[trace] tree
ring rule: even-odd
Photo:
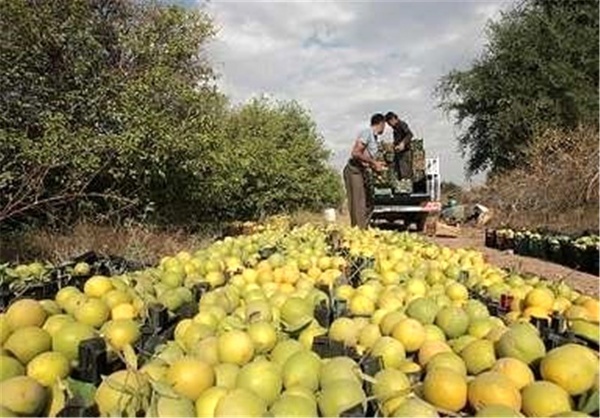
[[[575,129],[579,124],[597,126],[598,100],[598,0],[563,1],[557,0],[524,0],[496,21],[489,24],[487,33],[488,41],[485,51],[467,70],[451,72],[440,80],[437,90],[442,108],[453,115],[457,123],[466,127],[458,139],[460,149],[468,158],[467,173],[472,174],[488,169],[497,172],[514,168],[524,162],[526,152],[533,137],[548,128]]]
[[[212,177],[207,178],[211,194],[209,200],[213,202],[213,210],[229,217],[254,218],[273,213],[303,209],[320,209],[332,205],[338,205],[342,198],[341,178],[327,163],[330,153],[326,149],[313,121],[308,113],[295,102],[271,103],[264,100],[254,100],[237,109],[233,109],[225,123],[226,131],[222,145],[224,149],[212,163],[217,169]]]
[[[283,210],[319,208],[341,198],[339,177],[327,165],[328,155],[309,115],[295,103],[273,105],[257,101],[237,109],[230,109],[226,97],[217,90],[213,82],[216,77],[202,48],[214,33],[213,21],[205,13],[149,1],[125,0],[70,0],[58,1],[0,0],[0,117],[0,225],[21,220],[46,222],[55,218],[66,224],[86,214],[104,218],[114,216],[115,212],[129,216],[143,213],[144,208],[154,207],[154,222],[189,225],[195,222],[254,217]]]
[[[202,142],[214,140],[210,135],[225,111],[225,99],[209,84],[214,74],[197,50],[214,32],[211,20],[204,14],[154,4],[119,0],[71,0],[58,2],[13,0],[0,2],[1,29],[0,42],[0,89],[4,92],[0,107],[0,221],[34,215],[38,218],[57,210],[63,220],[70,214],[77,217],[86,206],[94,212],[105,213],[124,207],[137,208],[152,200],[167,208],[170,196],[164,192],[165,183],[181,189],[186,167],[182,162],[197,158]]]

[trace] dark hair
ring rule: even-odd
[[[373,126],[385,121],[384,115],[380,113],[375,113],[371,118],[371,126]]]
[[[397,119],[398,117],[394,112],[390,111],[385,115],[385,119],[387,123],[388,122],[394,119]]]

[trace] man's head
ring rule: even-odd
[[[371,118],[371,126],[375,134],[378,135],[382,134],[385,128],[385,117],[380,113],[376,113],[378,114],[374,114]]]
[[[399,122],[399,119],[397,115],[393,112],[389,111],[385,116],[385,120],[391,128],[396,127]]]

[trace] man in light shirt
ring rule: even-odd
[[[364,229],[368,226],[368,219],[371,206],[369,192],[367,185],[367,170],[370,166],[375,172],[380,172],[385,169],[385,163],[376,160],[379,145],[378,138],[383,132],[385,128],[385,117],[381,114],[377,113],[371,117],[370,127],[361,131],[355,141],[351,153],[351,157],[344,169],[343,173],[347,196],[351,221],[351,225]]]

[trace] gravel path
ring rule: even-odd
[[[485,247],[484,242],[484,231],[479,229],[471,228],[462,228],[459,238],[446,238],[436,237],[434,242],[452,248],[470,248],[475,249],[483,253],[489,263],[505,268],[513,269],[520,272],[534,274],[552,280],[560,280],[564,278],[567,284],[582,293],[598,297],[599,293],[599,277],[571,269],[567,267],[550,262],[533,258],[513,254],[507,251],[501,251]]]

